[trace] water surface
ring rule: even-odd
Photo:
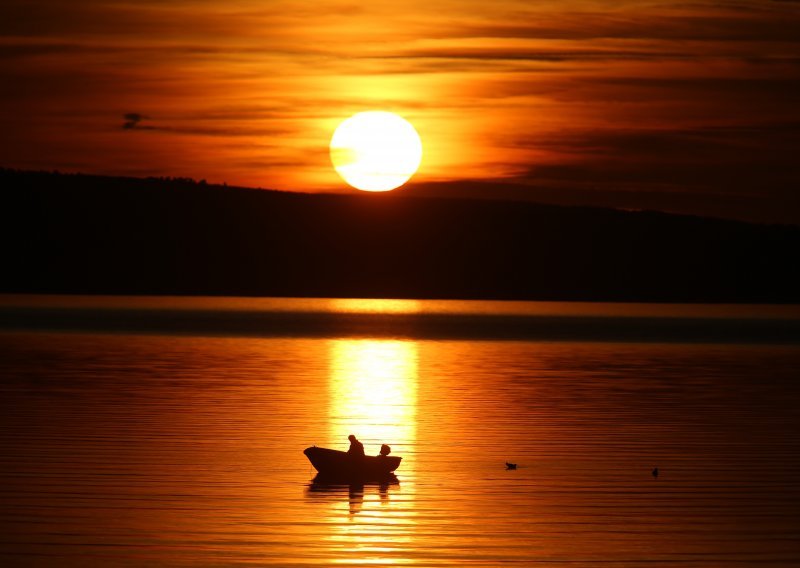
[[[73,311],[59,330],[44,329],[18,312],[0,324],[0,498],[0,561],[5,565],[55,566],[390,565],[497,565],[503,563],[581,566],[795,566],[800,564],[800,497],[797,486],[800,457],[800,391],[797,384],[800,350],[786,335],[781,342],[682,342],[650,335],[623,343],[595,330],[592,341],[469,335],[468,339],[440,335],[416,338],[408,327],[370,330],[368,316],[344,334],[304,333],[208,333],[211,323],[194,331],[112,326],[114,333],[102,332]],[[375,454],[383,442],[404,458],[396,485],[319,486],[301,449],[313,444],[344,449],[352,432]],[[791,309],[767,310],[749,307],[744,314],[704,306],[684,314],[647,306],[620,308],[577,305],[489,305],[471,306],[489,317],[596,317],[612,326],[625,317],[764,321],[791,320]],[[268,312],[340,315],[410,312],[407,305],[339,301],[339,308],[313,300],[303,310],[277,299]],[[82,310],[176,310],[175,302],[143,308],[140,300],[118,299],[103,307],[86,298]],[[187,307],[192,313],[248,311],[246,298],[221,302]],[[465,306],[417,302],[414,313],[465,314]],[[17,310],[68,309],[61,299],[25,306],[16,300],[6,302]],[[519,464],[517,471],[505,471],[506,460]],[[265,310],[256,300],[251,311]]]

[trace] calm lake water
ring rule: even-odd
[[[796,306],[669,306],[487,302],[130,298],[38,298],[14,296],[0,300],[0,563],[4,566],[299,566],[338,565],[493,566],[501,564],[588,566],[799,566],[800,562],[800,312]],[[357,434],[371,454],[386,442],[403,460],[396,485],[318,486],[302,450],[313,444],[346,450],[349,433]],[[518,463],[517,471],[505,471],[505,461]]]

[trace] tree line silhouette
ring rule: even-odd
[[[221,186],[184,178],[124,178],[1,169],[2,207],[3,292],[114,294],[181,294],[293,296],[715,302],[800,302],[800,269],[796,259],[800,244],[800,227],[756,224],[652,212],[544,205],[520,202],[411,197],[397,193],[356,195],[306,194]]]

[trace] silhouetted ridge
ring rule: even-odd
[[[773,226],[655,213],[552,206],[527,203],[403,197],[402,193],[377,195],[315,195],[216,186],[184,179],[120,178],[0,170],[3,193],[3,291],[132,294],[199,294],[356,297],[499,298],[583,300],[777,302],[800,302],[800,272],[796,259],[800,244],[800,228],[792,226]]]

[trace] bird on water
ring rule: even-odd
[[[507,470],[513,470],[517,469],[517,464],[513,463],[506,462],[505,464]]]
[[[652,475],[654,478],[658,478],[659,474],[659,470],[658,467],[655,467],[652,471]]]

